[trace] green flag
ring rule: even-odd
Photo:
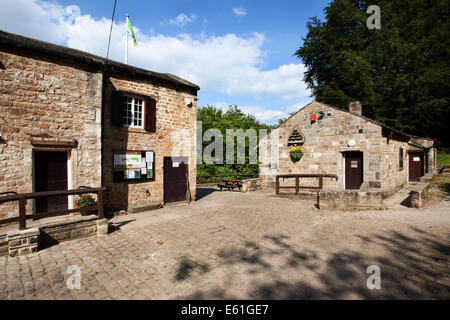
[[[128,20],[128,23],[127,28],[129,31],[131,35],[135,46],[139,45],[138,44],[136,37],[133,30],[132,26],[130,22],[130,20]]]

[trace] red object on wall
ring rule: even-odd
[[[312,113],[314,114],[311,114],[311,122],[316,122],[317,121],[317,117],[316,113]]]

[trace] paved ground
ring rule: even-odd
[[[317,211],[312,202],[279,198],[263,193],[218,192],[212,189],[202,189],[202,199],[194,203],[170,206],[156,211],[117,217],[112,220],[119,229],[108,236],[100,238],[94,237],[66,242],[27,256],[15,258],[0,257],[0,299],[212,299],[328,299],[431,298],[450,299],[449,245],[450,235],[450,213],[448,201],[435,204],[427,209],[410,209],[400,207],[388,210],[349,212]],[[366,272],[369,265],[378,265],[381,271],[381,290],[368,290],[366,283],[369,276]],[[81,290],[69,290],[66,283],[69,276],[66,272],[69,265],[78,265],[81,271]]]

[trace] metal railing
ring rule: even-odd
[[[305,189],[322,190],[323,188],[323,178],[326,177],[330,178],[334,178],[338,181],[338,176],[334,174],[287,174],[283,175],[277,175],[276,178],[276,194],[279,195],[280,193],[280,189],[295,189],[295,194],[298,195],[299,193],[299,189]],[[299,181],[300,178],[318,178],[318,186],[300,186]],[[291,178],[295,178],[295,186],[280,186],[280,178],[287,179]]]
[[[100,219],[104,218],[103,205],[103,192],[106,191],[106,187],[98,188],[80,187],[80,188],[73,190],[49,191],[20,194],[16,194],[0,197],[0,204],[7,202],[18,201],[19,203],[19,216],[0,220],[0,225],[18,221],[20,230],[26,230],[26,219],[34,219],[52,217],[66,215],[72,213],[78,212],[97,211],[98,217]],[[97,194],[97,205],[88,207],[83,207],[59,211],[39,213],[30,215],[26,215],[26,200],[31,199],[46,198],[54,196],[62,196],[77,195],[80,194]],[[7,192],[11,194],[15,192]]]

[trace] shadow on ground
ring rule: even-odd
[[[216,189],[211,187],[200,187],[196,189],[196,199],[197,201],[215,192],[216,192],[220,191]]]
[[[240,277],[252,279],[244,294],[237,297],[233,295],[227,286],[223,285],[197,291],[181,299],[234,299],[238,298],[251,299],[410,299],[450,299],[450,278],[448,274],[450,249],[449,242],[449,235],[444,239],[418,228],[411,227],[411,232],[406,235],[396,231],[389,231],[360,238],[361,242],[361,249],[357,251],[348,250],[339,252],[330,252],[320,255],[316,252],[290,245],[288,236],[280,235],[267,235],[256,241],[247,243],[240,249],[224,249],[217,253],[221,260],[220,268],[231,271],[235,267],[244,266],[245,273],[231,274],[234,279],[233,283],[240,283]],[[192,270],[198,267],[200,279],[211,271],[208,265],[183,259],[178,267],[180,271],[174,278],[178,281],[184,281],[193,275]],[[371,274],[365,273],[369,265],[378,265],[381,270],[381,290],[368,290],[367,279]],[[312,281],[302,275],[313,275],[314,280]],[[366,248],[371,248],[372,254],[366,254]]]

